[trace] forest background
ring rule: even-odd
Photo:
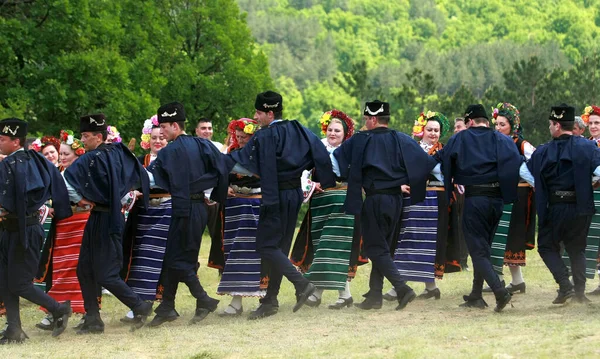
[[[579,114],[586,105],[598,102],[600,91],[599,43],[600,25],[600,0],[417,0],[53,0],[0,0],[0,118],[18,116],[30,122],[33,133],[58,135],[59,129],[77,129],[80,114],[106,112],[110,124],[118,126],[123,138],[140,137],[143,121],[151,116],[162,102],[182,101],[191,124],[201,117],[213,118],[218,140],[223,141],[226,124],[233,118],[252,117],[255,94],[271,88],[283,93],[285,118],[297,119],[318,133],[318,119],[323,112],[336,107],[360,122],[363,102],[377,98],[392,103],[392,127],[408,133],[420,111],[441,111],[450,119],[460,115],[469,103],[481,102],[489,110],[499,102],[511,102],[520,109],[525,138],[537,145],[549,139],[547,119],[551,105],[565,102],[575,106]]]

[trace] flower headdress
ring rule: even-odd
[[[120,134],[115,126],[107,126],[107,138],[106,143],[118,143],[122,142],[122,138],[121,140]]]
[[[412,136],[417,137],[423,137],[424,133],[424,129],[428,121],[432,120],[437,121],[440,125],[440,138],[442,137],[449,131],[450,127],[448,120],[445,115],[439,112],[427,111],[427,113],[421,113],[414,123]]]
[[[43,136],[41,139],[41,148],[39,149],[42,149],[47,146],[49,146],[51,145],[55,147],[57,151],[59,150],[60,146],[60,142],[56,137],[52,136]]]
[[[592,115],[596,115],[600,116],[600,107],[594,105],[590,105],[590,106],[585,107],[584,112],[581,116],[582,119],[586,125],[586,127],[589,123],[589,117]]]
[[[69,130],[61,130],[60,134],[60,138],[62,143],[67,145],[70,146],[77,156],[80,156],[84,154],[85,150],[83,144],[80,140],[75,138],[73,134],[73,131]]]
[[[500,103],[494,108],[492,108],[492,123],[495,124],[498,116],[502,116],[507,118],[512,128],[513,136],[522,137],[522,130],[519,110],[513,105],[509,103]]]
[[[235,135],[236,130],[242,131],[247,134],[252,135],[261,128],[256,121],[252,119],[246,118],[242,118],[240,119],[231,121],[228,126],[228,132],[232,139],[232,144],[229,148],[229,150],[239,148],[239,144]]]
[[[341,111],[335,109],[326,112],[320,117],[321,130],[324,136],[327,134],[327,129],[332,120],[332,119],[336,118],[342,121],[342,124],[344,128],[345,135],[344,140],[346,140],[352,136],[354,132],[354,122],[348,115]]]
[[[145,150],[151,149],[150,148],[150,142],[152,129],[157,127],[159,126],[158,119],[157,115],[153,115],[150,119],[145,120],[142,131],[141,140],[140,146]]]
[[[36,138],[32,143],[30,148],[37,152],[40,152],[42,148],[42,142],[40,138]]]

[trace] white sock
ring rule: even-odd
[[[130,318],[131,319],[135,318],[134,317],[134,315],[133,311],[129,311],[126,315],[126,317]]]
[[[394,287],[393,287],[385,294],[391,295],[389,296],[397,297],[397,292],[396,292]]]
[[[425,288],[427,291],[431,291],[436,289],[437,287],[436,282],[434,281],[432,282],[426,282],[425,284]]]
[[[242,308],[242,296],[236,296],[238,295],[234,296],[233,296],[231,301],[229,305],[230,306],[238,310]]]
[[[512,279],[511,284],[516,285],[523,283],[524,281],[522,274],[521,267],[519,266],[510,266],[509,268],[511,273]]]
[[[324,290],[319,288],[317,288],[314,292],[308,299],[309,300],[315,302],[321,299],[322,295]]]
[[[351,297],[350,286],[350,282],[348,281],[346,281],[344,290],[339,290],[339,298],[342,299],[347,299]]]

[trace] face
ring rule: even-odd
[[[45,158],[52,163],[56,165],[58,162],[58,152],[56,148],[52,145],[48,145],[42,149],[42,153]]]
[[[253,119],[257,121],[259,125],[259,126],[264,127],[268,126],[274,119],[273,111],[265,112],[257,110],[256,109]]]
[[[434,121],[428,121],[424,129],[423,141],[431,145],[434,145],[438,143],[440,138],[441,132],[440,134],[441,128],[441,127],[438,121],[432,120]]]
[[[151,153],[155,155],[163,148],[167,145],[167,141],[161,134],[161,129],[159,128],[153,128],[151,134],[150,143],[151,149]]]
[[[582,136],[585,131],[585,127],[580,127],[576,122],[574,125],[573,131],[573,135],[576,136]]]
[[[377,118],[373,116],[369,117],[370,116],[363,116],[364,128],[365,126],[367,130],[370,130],[375,128],[377,124]]]
[[[20,141],[16,139],[12,140],[9,136],[0,135],[0,152],[4,155],[9,155],[15,151],[20,147],[19,142]]]
[[[210,122],[200,122],[197,126],[195,130],[196,134],[198,137],[210,140],[212,139],[213,133],[212,123]]]
[[[596,139],[600,137],[600,116],[596,115],[593,115],[589,116],[589,121],[588,125],[591,136],[595,139]]]
[[[166,122],[168,123],[161,123],[160,126],[160,134],[167,142],[171,141],[175,139],[175,134],[174,123],[170,123]]]
[[[235,136],[240,148],[244,147],[248,142],[252,136],[248,134],[241,130],[236,130],[236,132]]]
[[[560,136],[561,127],[560,126],[557,122],[552,122],[554,121],[549,120],[549,130],[552,137],[556,137]]]
[[[81,135],[81,140],[83,144],[86,151],[90,151],[95,149],[103,142],[101,134],[98,134],[94,135],[94,133],[90,132],[82,132]]]
[[[503,116],[498,116],[496,119],[495,127],[496,131],[497,131],[505,135],[510,136],[511,134],[511,127],[509,122],[507,118]]]
[[[328,144],[334,147],[335,147],[339,146],[343,141],[344,137],[344,133],[343,126],[341,123],[337,122],[331,122],[328,127],[327,130],[327,135],[326,133]]]
[[[65,144],[61,144],[60,147],[60,163],[64,169],[68,168],[73,162],[74,160],[78,158],[73,149],[69,145]]]
[[[454,132],[455,134],[468,128],[466,126],[464,122],[464,121],[456,121],[454,127]]]

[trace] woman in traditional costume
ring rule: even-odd
[[[427,299],[431,298],[440,299],[441,294],[434,279],[442,279],[447,263],[447,251],[449,227],[449,205],[443,183],[432,176],[429,178],[425,201],[417,204],[411,204],[410,196],[404,196],[403,212],[397,246],[394,255],[394,261],[401,275],[408,281],[425,282],[425,290],[417,297],[421,299]],[[419,143],[422,149],[431,156],[435,155],[443,146],[439,139],[451,130],[448,120],[442,113],[429,111],[425,113],[421,113],[415,122],[413,129],[413,136],[421,139]],[[458,250],[452,252],[452,259],[451,264],[460,268]],[[388,300],[396,300],[396,294],[393,288],[383,297]]]
[[[339,309],[352,306],[353,300],[350,290],[350,281],[355,275],[358,262],[361,235],[355,229],[355,216],[344,214],[343,205],[346,198],[347,184],[338,178],[335,187],[324,190],[319,187],[319,173],[313,173],[312,178],[315,188],[311,196],[309,209],[303,222],[303,226],[296,240],[292,254],[292,262],[305,272],[305,277],[311,281],[317,288],[314,294],[310,296],[305,304],[312,307],[320,306],[323,290],[337,290],[339,294],[337,301],[329,306],[330,309]],[[354,134],[354,125],[353,120],[341,111],[334,109],[323,114],[320,120],[321,129],[324,137],[322,141],[330,154]]]
[[[502,268],[504,264],[509,267],[512,279],[510,284],[505,288],[511,293],[526,293],[526,288],[521,269],[526,263],[526,251],[535,248],[535,237],[536,215],[533,188],[523,180],[519,185],[517,203],[504,205],[503,213],[494,237],[491,250],[492,264],[500,279],[504,283]],[[520,154],[528,161],[536,148],[523,139],[521,122],[519,110],[513,105],[509,103],[499,103],[493,110],[492,121],[497,131],[512,138]],[[491,292],[488,286],[482,292]]]
[[[60,302],[70,300],[73,313],[85,314],[82,295],[77,275],[77,268],[83,232],[90,214],[89,209],[73,206],[73,215],[60,221],[53,221],[52,226],[42,251],[42,256],[36,282],[45,282],[50,296]],[[60,168],[63,175],[65,170],[85,152],[82,142],[74,137],[72,131],[62,130],[60,136]],[[38,328],[51,331],[54,327],[54,321],[50,313],[41,323],[35,324]]]
[[[56,137],[52,136],[44,136],[41,140],[41,147],[40,151],[45,158],[57,167],[60,165],[59,158],[59,150],[61,143]]]
[[[168,232],[171,221],[171,195],[162,189],[151,189],[149,204],[147,209],[134,205],[128,215],[124,235],[124,270],[122,275],[126,283],[144,300],[152,301],[162,299],[162,286],[160,286],[160,279]],[[138,158],[145,168],[149,166],[151,162],[155,160],[159,151],[167,145],[167,141],[161,136],[156,114],[149,119],[145,121],[142,131],[140,146],[145,150],[150,150],[150,152]],[[115,127],[109,126],[113,134],[112,141],[121,142]],[[127,323],[133,321],[134,316],[131,310],[121,321]]]
[[[256,233],[258,224],[261,201],[260,179],[254,176],[246,176],[231,173],[229,177],[229,187],[228,198],[224,206],[223,241],[223,254],[225,259],[220,282],[216,294],[232,296],[232,300],[223,312],[218,315],[223,317],[238,316],[243,314],[242,297],[264,297],[269,279],[261,274],[261,259],[256,247]],[[237,151],[244,147],[259,128],[258,123],[251,119],[243,118],[231,122],[228,127],[232,140],[227,152]]]

